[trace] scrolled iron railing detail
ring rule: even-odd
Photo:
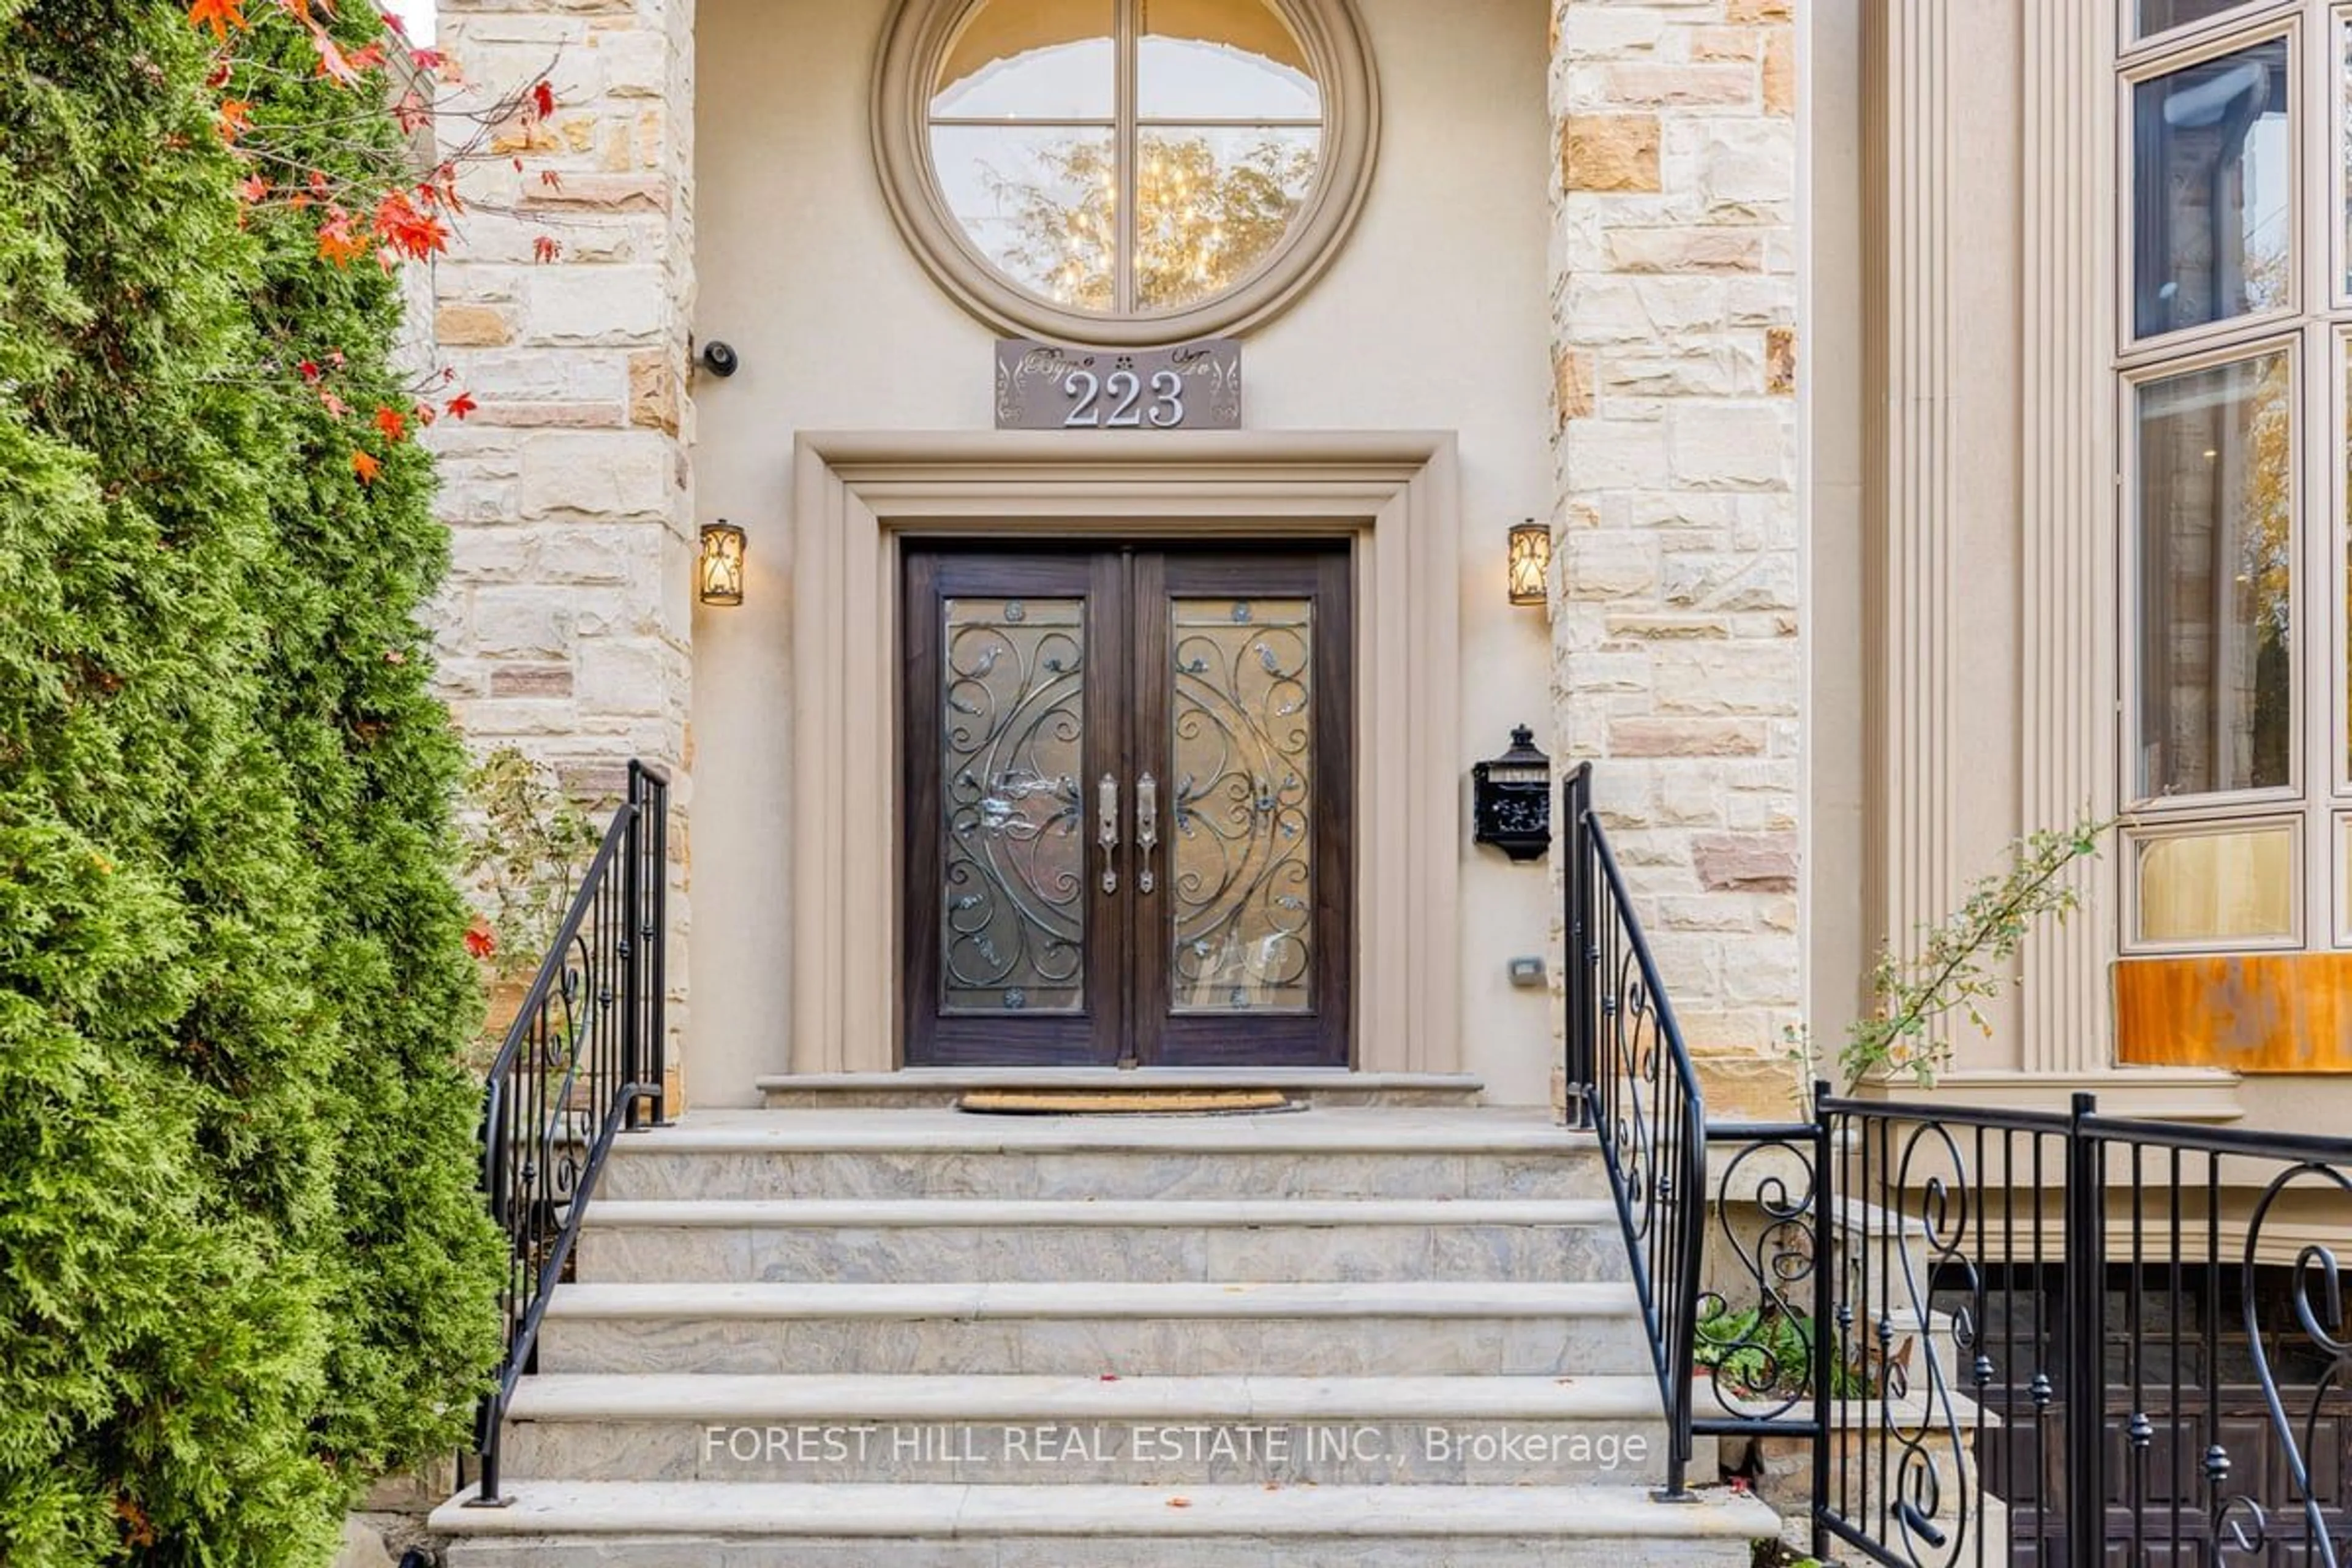
[[[625,798],[601,840],[486,1078],[482,1180],[487,1207],[509,1241],[508,1272],[499,1295],[507,1331],[501,1363],[478,1415],[475,1448],[480,1477],[469,1506],[500,1506],[499,1450],[505,1414],[520,1379],[530,1370],[549,1300],[565,1274],[603,1164],[617,1134],[667,1120],[666,935],[667,783],[659,771],[633,763]]]
[[[1589,763],[1572,773],[1567,785],[1568,905],[1566,912],[1568,1018],[1567,1093],[1580,1124],[1595,1132],[1630,1254],[1634,1284],[1669,1421],[1665,1499],[1687,1499],[1687,1467],[1693,1449],[1692,1387],[1706,1206],[1706,1121],[1695,1069],[1613,852],[1592,810]]]
[[[1812,1314],[1819,1253],[1815,1225],[1821,1184],[1812,1127],[1709,1129],[1710,1142],[1738,1146],[1715,1180],[1714,1205],[1719,1256],[1737,1267],[1740,1278],[1701,1293],[1696,1316],[1696,1360],[1718,1409],[1729,1419],[1771,1423],[1810,1408],[1812,1398],[1815,1323]],[[1753,1230],[1744,1234],[1735,1219],[1754,1209]]]
[[[1815,1556],[1908,1568],[2015,1563],[2021,1568],[2352,1568],[2352,1140],[2105,1117],[2082,1094],[2068,1112],[1844,1097],[1815,1085],[1808,1119],[1775,1124],[1711,1124],[1664,984],[1593,804],[1589,765],[1565,784],[1566,1075],[1570,1110],[1598,1142],[1619,1215],[1669,1421],[1669,1498],[1686,1497],[1694,1436],[1792,1440],[1811,1447],[1811,1486],[1780,1505],[1810,1515]],[[1697,1410],[1694,1372],[1712,1389],[1714,1409]]]

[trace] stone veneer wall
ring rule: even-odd
[[[441,460],[440,514],[453,531],[453,568],[437,624],[444,689],[462,729],[478,748],[513,743],[554,763],[579,793],[617,797],[633,757],[664,765],[673,774],[671,976],[674,1037],[682,1026],[686,973],[685,824],[690,801],[691,570],[695,534],[688,387],[692,266],[692,0],[441,0],[439,45],[450,65],[443,85],[482,103],[549,70],[560,108],[550,121],[502,136],[497,147],[515,158],[472,166],[462,187],[470,204],[454,254],[436,266],[434,326],[441,356],[480,407],[463,426],[444,419],[428,435]],[[551,260],[538,255],[542,237],[561,247]]]
[[[1711,1109],[1786,1109],[1785,1030],[1800,1017],[1801,575],[1797,413],[1797,38],[1790,0],[1555,0],[1550,95],[1559,152],[1553,249],[1557,512],[1553,616],[1558,739],[1566,758],[1596,762],[1596,794],[1687,1036],[1709,1081]]]

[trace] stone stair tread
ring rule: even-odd
[[[1632,1285],[1592,1282],[1297,1282],[834,1283],[730,1282],[575,1283],[560,1286],[547,1306],[549,1319],[873,1319],[899,1320],[1314,1318],[1559,1319],[1633,1315],[1639,1302]]]
[[[650,1129],[615,1140],[611,1152],[615,1160],[659,1153],[997,1152],[1152,1151],[1194,1155],[1239,1152],[1569,1153],[1596,1150],[1593,1135],[1561,1128],[1542,1110],[1324,1106],[1286,1114],[1204,1117],[975,1116],[948,1108],[915,1107],[879,1115],[864,1109],[714,1110],[695,1111],[672,1126]]]
[[[903,1422],[1159,1421],[1194,1418],[1309,1423],[1326,1420],[1443,1420],[1633,1421],[1663,1419],[1657,1380],[1640,1374],[1575,1376],[1137,1376],[864,1374],[549,1373],[521,1379],[509,1409],[510,1420],[549,1422],[712,1419],[750,1424],[771,1421]]]
[[[458,1536],[793,1536],[899,1539],[1123,1536],[1144,1538],[1227,1536],[1249,1538],[1549,1537],[1601,1540],[1748,1540],[1779,1535],[1778,1516],[1752,1497],[1709,1489],[1686,1505],[1656,1503],[1636,1486],[1142,1487],[1116,1485],[984,1485],[890,1483],[581,1482],[523,1480],[508,1483],[504,1508],[466,1508],[462,1494],[434,1511],[431,1529]]]
[[[1003,1199],[927,1197],[910,1199],[602,1199],[589,1205],[585,1225],[603,1227],[932,1228],[993,1226],[1097,1226],[1148,1227],[1217,1226],[1564,1226],[1615,1225],[1619,1219],[1613,1203],[1605,1199]]]
[[[1474,1094],[1484,1090],[1484,1079],[1473,1073],[1365,1072],[1341,1068],[1142,1068],[1113,1070],[1101,1068],[908,1068],[882,1072],[770,1075],[757,1079],[756,1087],[764,1092],[840,1093],[973,1089],[1080,1089],[1099,1091],[1211,1089],[1349,1089],[1363,1091],[1395,1089]]]

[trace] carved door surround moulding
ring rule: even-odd
[[[1366,1071],[1457,1072],[1461,1062],[1458,942],[1459,489],[1452,433],[1250,432],[1069,437],[1055,433],[803,433],[797,437],[787,578],[792,591],[790,923],[791,1071],[794,1073],[885,1072],[899,1066],[897,656],[899,553],[905,537],[1169,538],[1249,541],[1351,538],[1356,558],[1358,910],[1355,1068]]]

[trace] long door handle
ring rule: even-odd
[[[1158,784],[1153,775],[1148,772],[1140,776],[1137,785],[1138,842],[1139,856],[1138,884],[1140,894],[1149,895],[1155,891],[1156,879],[1152,858],[1158,844]]]
[[[1107,895],[1117,894],[1118,883],[1116,853],[1120,841],[1118,784],[1114,775],[1106,773],[1099,781],[1097,806],[1097,841],[1103,854],[1104,862],[1101,877],[1102,891]]]

